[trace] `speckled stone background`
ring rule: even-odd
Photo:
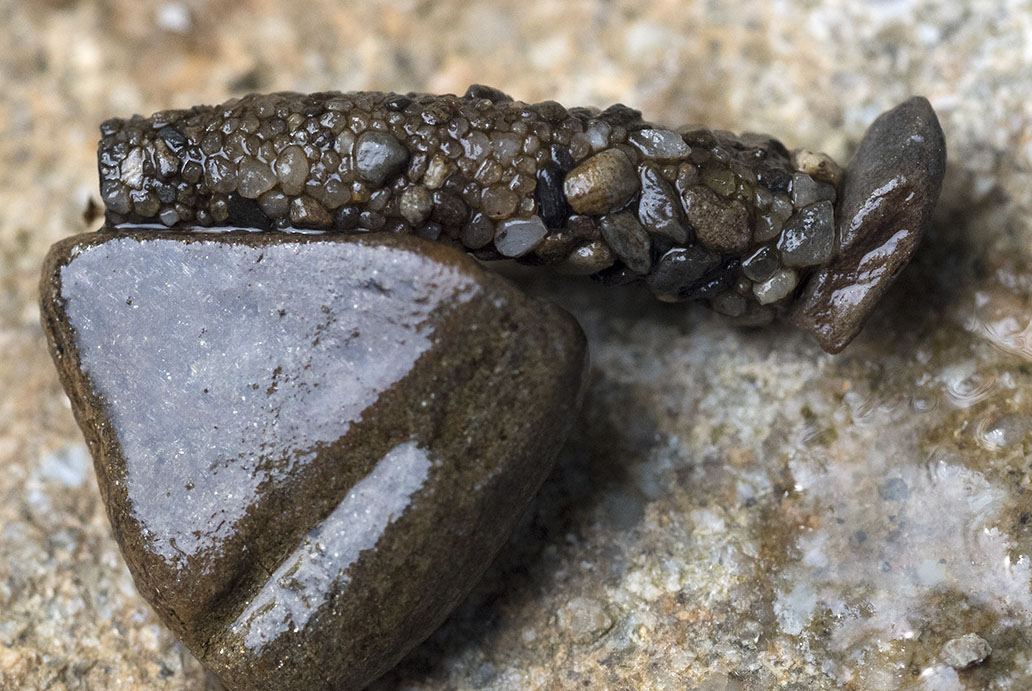
[[[821,148],[844,162],[875,115],[914,92],[931,98],[951,147],[949,171],[932,235],[856,343],[834,358],[786,327],[754,332],[732,328],[701,309],[661,305],[634,289],[611,292],[583,281],[515,277],[573,310],[589,333],[594,363],[582,423],[541,494],[484,581],[447,623],[375,689],[895,689],[1022,689],[1032,687],[1032,3],[1027,0],[879,0],[554,2],[546,0],[308,3],[105,0],[0,0],[0,529],[0,689],[200,689],[217,687],[139,599],[109,533],[87,452],[52,368],[38,322],[36,283],[41,259],[52,241],[95,228],[97,124],[107,116],[219,101],[252,90],[388,89],[460,92],[472,81],[495,85],[526,101],[554,98],[569,105],[627,102],[659,122],[769,131],[790,144]],[[985,662],[960,672],[942,647],[969,632],[984,638],[994,651]]]

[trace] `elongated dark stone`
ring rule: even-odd
[[[813,334],[824,350],[838,353],[855,337],[874,305],[912,256],[931,219],[939,194],[946,165],[945,139],[935,114],[926,98],[915,97],[878,117],[866,133],[854,158],[846,170],[843,193],[837,215],[838,254],[810,279],[793,311],[793,323]]]
[[[230,689],[361,689],[433,631],[478,579],[549,471],[577,411],[585,362],[585,341],[575,321],[558,307],[534,300],[454,249],[408,236],[140,233],[81,235],[57,243],[47,257],[41,285],[43,324],[58,371],[94,458],[99,485],[116,538],[139,590],[165,622]]]

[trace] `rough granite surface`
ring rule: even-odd
[[[731,327],[699,307],[657,304],[642,291],[612,289],[522,270],[515,279],[573,311],[588,333],[594,366],[580,424],[539,496],[482,583],[441,629],[373,688],[414,690],[519,689],[1023,689],[1032,685],[1032,13],[1028,0],[810,2],[454,2],[308,3],[303,13],[287,2],[0,1],[0,511],[0,689],[203,689],[216,687],[137,595],[109,531],[85,447],[48,356],[39,324],[36,285],[45,248],[65,235],[95,228],[97,123],[109,116],[217,101],[253,90],[389,89],[462,92],[471,81],[491,84],[527,101],[554,98],[569,105],[626,102],[656,121],[763,131],[847,161],[867,123],[913,92],[927,96],[938,111],[951,153],[942,201],[927,241],[855,343],[839,356],[826,356],[802,334],[780,326],[756,332]],[[985,661],[957,670],[946,644],[972,633],[992,648]]]

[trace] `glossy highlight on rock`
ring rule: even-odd
[[[574,320],[556,307],[533,300],[453,249],[411,237],[96,233],[70,238],[51,249],[42,284],[44,323],[58,369],[90,448],[109,518],[138,588],[176,635],[231,689],[358,689],[377,677],[433,631],[474,584],[547,474],[576,413],[585,365],[585,340]]]

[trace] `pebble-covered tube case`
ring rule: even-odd
[[[801,149],[791,152],[770,136],[724,132],[693,126],[673,130],[644,122],[639,112],[619,104],[606,109],[566,108],[553,101],[526,105],[488,87],[472,86],[463,97],[378,92],[251,95],[222,104],[107,121],[102,127],[98,166],[108,225],[116,228],[229,229],[409,233],[462,248],[481,258],[511,258],[593,276],[609,284],[643,280],[662,301],[704,300],[720,312],[754,325],[786,312],[832,353],[853,338],[870,308],[912,254],[935,205],[945,165],[945,144],[934,113],[925,99],[914,98],[882,116],[870,130],[855,161],[845,171],[825,155]]]

